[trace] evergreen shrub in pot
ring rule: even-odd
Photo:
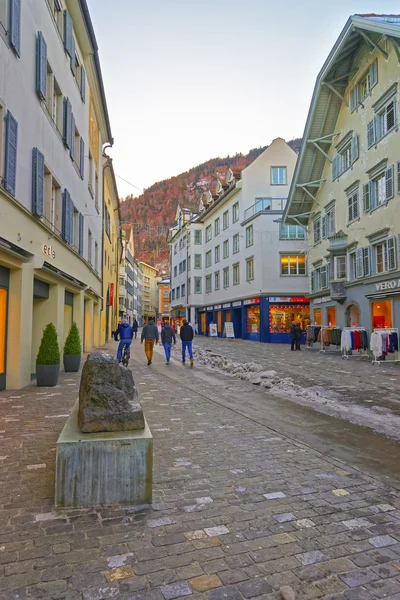
[[[40,386],[51,387],[57,385],[60,368],[60,353],[56,328],[53,323],[49,323],[45,327],[36,361],[36,373],[37,385]]]
[[[82,349],[79,331],[77,326],[75,322],[73,322],[70,330],[66,339],[64,346],[64,352],[63,356],[64,368],[65,372],[78,372],[80,367],[81,357],[81,353]]]

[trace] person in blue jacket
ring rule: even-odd
[[[133,338],[133,330],[125,318],[118,327],[116,333],[119,337],[120,340],[117,352],[117,358],[118,362],[121,362],[122,356],[123,351],[125,346],[129,351]]]

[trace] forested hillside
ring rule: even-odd
[[[166,235],[169,226],[173,223],[178,202],[197,205],[204,191],[210,189],[216,182],[217,178],[223,180],[229,167],[240,169],[245,168],[263,152],[266,147],[251,149],[246,155],[241,153],[223,158],[215,158],[197,166],[184,173],[156,183],[146,190],[138,197],[129,196],[123,200],[121,206],[122,218],[124,222],[133,223],[135,238],[135,255],[140,259],[160,269],[168,270],[168,247],[166,243]],[[301,139],[296,139],[287,143],[298,153],[301,143]]]

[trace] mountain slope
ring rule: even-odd
[[[135,254],[137,258],[155,266],[159,269],[168,271],[169,264],[168,249],[166,242],[166,237],[169,226],[173,223],[178,202],[184,205],[185,203],[198,204],[204,192],[213,187],[218,179],[223,180],[229,167],[243,169],[256,159],[267,147],[251,149],[245,156],[241,153],[223,158],[217,158],[211,159],[181,174],[154,184],[138,197],[129,196],[121,202],[121,211],[123,222],[132,223],[134,228]],[[301,143],[301,139],[296,139],[287,143],[298,153]]]

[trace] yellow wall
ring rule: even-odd
[[[143,299],[142,310],[142,314],[145,321],[150,317],[155,317],[156,307],[156,298],[158,293],[157,286],[157,269],[143,262],[141,262],[142,269],[143,273],[143,291],[142,295]],[[146,298],[145,287],[147,284],[149,287],[149,309],[146,308]],[[146,283],[146,278],[149,278],[149,283]]]

